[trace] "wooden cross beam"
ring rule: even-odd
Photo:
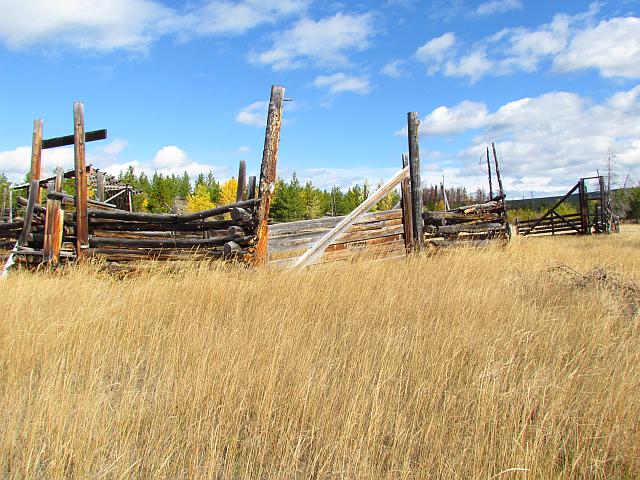
[[[58,137],[42,140],[42,149],[47,149],[65,146],[69,146],[74,145],[74,135],[68,135],[66,136]],[[107,131],[105,128],[100,130],[91,131],[85,133],[85,142],[90,142],[94,141],[103,140],[107,138]]]

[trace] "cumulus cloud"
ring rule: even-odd
[[[304,18],[300,20],[291,28],[275,35],[271,48],[265,51],[251,53],[250,59],[253,63],[271,66],[275,70],[282,70],[299,68],[310,62],[316,65],[325,66],[345,65],[349,63],[348,53],[354,51],[361,51],[369,47],[370,38],[373,34],[373,16],[369,14],[352,14],[338,13],[332,16],[314,20],[310,18]]]
[[[406,62],[403,60],[393,60],[384,65],[380,72],[382,74],[388,76],[392,78],[400,78],[405,76],[406,74],[402,67]]]
[[[575,15],[556,14],[551,21],[532,28],[505,28],[470,45],[466,45],[459,41],[452,31],[430,40],[417,49],[414,56],[427,67],[427,74],[441,73],[447,76],[468,78],[472,83],[487,75],[507,75],[517,72],[535,72],[546,64],[558,72],[565,72],[586,69],[596,69],[602,77],[631,78],[640,78],[640,18],[633,16],[614,18],[595,22],[601,4],[595,2],[585,11]],[[494,1],[482,4],[483,10],[506,5],[511,2]]]
[[[12,48],[26,48],[34,46],[42,46],[48,48],[61,47],[94,51],[109,51],[119,49],[146,51],[153,42],[167,34],[182,39],[198,36],[221,35],[240,35],[260,25],[274,22],[286,17],[304,13],[311,0],[275,0],[268,2],[257,0],[230,1],[226,0],[211,0],[190,5],[181,9],[169,7],[157,0],[88,0],[84,1],[24,0],[17,2],[10,0],[0,0],[0,41]]]
[[[609,148],[614,147],[621,176],[630,172],[631,178],[640,178],[640,105],[637,100],[640,90],[640,85],[631,89],[618,92],[600,104],[573,92],[552,92],[535,97],[518,99],[507,103],[491,112],[484,103],[465,101],[453,106],[440,106],[428,114],[421,122],[421,133],[427,138],[441,136],[467,144],[461,151],[451,153],[463,166],[449,173],[460,177],[475,176],[479,171],[479,158],[492,140],[496,142],[509,192],[516,196],[524,192],[557,193],[583,176],[593,175],[600,168]]]
[[[236,122],[245,125],[257,127],[265,127],[267,118],[268,101],[256,101],[238,111],[235,118]]]
[[[324,76],[319,76],[313,81],[315,87],[322,88],[327,88],[329,93],[333,95],[348,92],[363,95],[369,93],[371,89],[370,80],[365,76],[351,76],[341,72],[332,75]]]

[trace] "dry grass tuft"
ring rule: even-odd
[[[628,226],[623,234],[596,238],[519,238],[504,248],[457,249],[434,255],[397,260],[332,264],[293,273],[276,269],[252,270],[230,266],[158,267],[140,275],[117,278],[86,268],[58,274],[15,274],[0,286],[0,475],[5,478],[500,478],[640,478],[640,320],[637,309],[629,309],[634,290],[615,287],[637,285],[640,275],[640,231]],[[567,267],[565,273],[548,269],[560,263]]]

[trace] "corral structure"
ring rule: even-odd
[[[101,171],[85,164],[85,143],[107,138],[106,129],[84,133],[84,104],[76,102],[73,109],[74,135],[42,140],[42,119],[34,122],[30,183],[16,186],[4,193],[0,221],[0,247],[8,257],[3,273],[14,263],[31,266],[53,266],[69,262],[82,262],[90,258],[101,258],[112,264],[139,260],[230,259],[262,266],[268,262],[298,266],[348,259],[360,253],[384,257],[405,255],[429,245],[441,246],[466,241],[508,240],[510,236],[504,193],[496,149],[492,143],[493,163],[487,147],[487,164],[489,172],[489,197],[486,202],[449,209],[443,185],[442,192],[445,208],[441,211],[424,211],[421,182],[418,138],[419,120],[416,112],[407,113],[408,155],[402,155],[402,168],[349,215],[270,225],[269,211],[277,177],[276,171],[284,95],[284,87],[272,86],[269,105],[260,177],[246,177],[246,163],[240,162],[236,202],[200,212],[163,214],[134,212],[132,198],[136,190]],[[41,170],[42,149],[74,145],[74,169],[65,172],[59,167],[54,176],[43,178]],[[522,234],[536,234],[558,219],[574,226],[574,219],[561,216],[552,210],[533,223],[520,222],[518,228]],[[399,186],[401,193],[400,208],[377,212],[369,211],[379,200]],[[607,213],[601,196],[601,207],[595,211],[598,220],[591,223],[599,232],[607,230],[605,219]],[[591,218],[588,213],[581,212],[580,233],[587,233],[586,223]],[[15,197],[21,208],[19,217],[11,207],[13,193],[28,192]],[[73,195],[63,192],[64,179],[73,179]],[[498,190],[494,195],[492,179],[495,174]],[[95,199],[89,199],[89,191],[95,192]],[[584,189],[580,182],[568,195],[576,189]]]

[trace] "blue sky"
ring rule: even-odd
[[[286,178],[293,172],[323,187],[387,178],[400,166],[400,154],[406,150],[406,112],[418,111],[421,118],[421,156],[424,182],[437,182],[444,174],[448,185],[487,188],[483,153],[486,142],[496,141],[508,193],[513,197],[560,193],[582,176],[594,175],[612,149],[621,184],[627,176],[640,181],[640,1],[608,2],[493,0],[331,2],[318,0],[194,0],[187,2],[152,0],[21,0],[0,0],[0,170],[18,180],[28,168],[32,121],[43,117],[45,138],[72,133],[72,101],[85,101],[86,129],[108,128],[109,140],[89,145],[88,158],[95,166],[116,173],[132,164],[138,171],[193,174],[211,170],[222,180],[235,174],[239,160],[246,160],[251,174],[257,174],[262,150],[266,106],[271,84],[285,85],[287,98],[279,161],[279,174]],[[73,165],[71,148],[45,151],[44,169]]]

